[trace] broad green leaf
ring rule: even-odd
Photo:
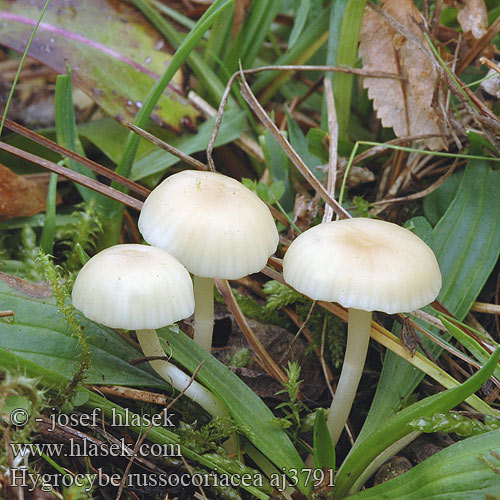
[[[14,310],[15,314],[13,319],[0,319],[0,349],[5,349],[42,367],[50,367],[51,370],[68,379],[75,373],[79,365],[80,344],[72,334],[65,318],[58,311],[49,286],[32,283],[0,273],[0,300],[2,308]],[[78,314],[79,321],[83,328],[90,345],[91,363],[84,382],[91,384],[113,384],[163,388],[167,385],[151,373],[148,368],[142,369],[129,364],[129,360],[142,355],[114,331],[91,322]]]
[[[83,2],[68,2],[64,0],[52,0],[46,12],[30,50],[29,55],[49,66],[59,73],[65,73],[67,64],[72,68],[75,82],[110,115],[125,118],[132,121],[148,92],[171,58],[164,48],[164,41],[136,11],[125,3],[117,4],[108,0],[87,0]],[[0,0],[0,43],[22,53],[45,0],[34,0],[30,2],[14,2]],[[177,79],[159,101],[154,114],[155,119],[178,131],[182,130],[182,123],[191,123],[192,127],[200,113],[178,94],[182,78],[179,74]]]
[[[413,420],[421,416],[429,416],[438,412],[447,411],[459,404],[476,391],[486,382],[493,372],[500,356],[500,347],[492,355],[483,368],[459,386],[428,397],[411,405],[388,418],[385,422],[380,424],[379,428],[363,440],[357,447],[352,449],[339,469],[336,479],[336,499],[339,500],[343,498],[360,475],[377,456],[390,446],[412,432],[413,428],[408,424]]]
[[[496,499],[500,491],[500,430],[496,430],[458,442],[437,453],[402,475],[385,483],[348,497],[353,500],[379,500],[383,499],[402,500],[483,500],[487,498]]]
[[[464,172],[460,171],[451,175],[442,185],[425,197],[423,205],[425,216],[433,226],[435,226],[449,207],[456,195],[460,186]]]
[[[314,423],[313,438],[313,449],[314,467],[322,469],[331,469],[335,470],[335,447],[329,432],[324,414],[322,409],[318,409]]]
[[[305,467],[303,462],[284,430],[273,423],[275,418],[273,414],[260,398],[242,381],[224,365],[196,344],[188,337],[168,328],[158,330],[159,335],[167,342],[172,350],[172,357],[189,371],[193,372],[203,363],[196,378],[225,403],[236,423],[248,430],[247,436],[251,443],[279,469],[284,468],[286,473],[292,469],[297,469],[300,483],[296,486],[303,492],[309,491],[311,485],[306,483],[306,477],[300,472]]]
[[[433,248],[439,263],[443,278],[443,287],[437,299],[457,318],[462,320],[483,287],[497,260],[500,250],[500,218],[491,215],[500,213],[500,170],[492,170],[484,160],[469,160],[457,193],[433,231]],[[388,417],[398,410],[425,375],[389,351],[385,358],[382,372],[376,394],[363,428],[358,438],[361,441],[380,426]],[[428,342],[424,339],[433,355],[437,355],[441,350],[436,344]],[[474,147],[470,153],[475,154],[480,152]],[[398,381],[397,388],[393,383],[394,379]]]

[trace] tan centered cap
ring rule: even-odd
[[[86,263],[78,275],[73,288],[72,295],[73,305],[88,318],[112,328],[135,329],[153,329],[165,326],[190,316],[194,310],[194,299],[192,282],[188,272],[176,259],[163,250],[145,245],[125,244],[111,247],[97,254]]]
[[[283,260],[283,275],[286,282],[298,291],[313,299],[339,303],[345,307],[370,311],[379,310],[387,313],[408,312],[423,307],[435,299],[441,287],[441,274],[433,251],[415,234],[393,223],[367,218],[354,218],[318,225],[301,234],[290,246]]]
[[[138,226],[145,240],[150,244],[166,250],[186,266],[189,271],[200,277],[236,279],[261,270],[266,264],[268,258],[276,250],[278,242],[278,233],[272,216],[266,204],[240,182],[219,173],[191,171],[187,170],[170,176],[154,189],[145,201],[139,219]]]

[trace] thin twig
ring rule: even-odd
[[[228,281],[224,279],[214,279],[215,283],[225,302],[228,306],[230,310],[248,342],[254,350],[256,355],[260,360],[265,371],[272,377],[279,381],[283,384],[288,380],[286,376],[269,354],[249,325],[244,315],[235,299]]]
[[[325,202],[332,206],[335,212],[342,218],[351,218],[350,214],[331,196],[322,184],[321,184],[284,136],[280,132],[274,123],[269,117],[252,92],[245,79],[243,72],[241,72],[241,94],[252,109],[264,125],[269,131],[280,145],[285,153],[300,172],[313,188],[318,192]]]
[[[172,146],[153,135],[141,128],[131,123],[124,121],[119,122],[137,134],[150,142],[155,145],[167,151],[195,168],[195,169],[204,171],[208,170],[207,165],[192,157],[184,153],[180,150]]]
[[[14,311],[10,310],[2,310],[4,311],[0,311],[0,317],[13,317],[15,315]]]
[[[84,186],[140,211],[142,207],[143,202],[124,193],[102,183],[79,173],[45,159],[37,156],[0,141],[0,149],[25,159],[42,167],[65,177]]]
[[[60,145],[51,140],[32,131],[6,118],[5,123],[5,127],[12,131],[17,133],[59,154],[64,157],[67,157],[87,167],[96,173],[119,183],[140,195],[147,197],[150,193],[149,189],[136,183],[93,161],[85,157],[80,155],[75,152]]]

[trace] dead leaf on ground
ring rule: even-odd
[[[4,220],[14,217],[28,217],[45,210],[48,183],[44,180],[31,180],[15,173],[5,166],[0,164],[0,219]]]
[[[425,134],[438,134],[442,133],[439,123],[439,117],[432,105],[438,81],[438,74],[429,57],[412,41],[401,34],[383,18],[371,9],[367,8],[364,15],[360,38],[359,52],[363,61],[363,70],[382,71],[397,74],[407,80],[365,78],[363,84],[368,90],[368,95],[374,102],[374,107],[384,127],[392,127],[398,137]],[[381,8],[399,22],[402,26],[426,47],[426,42],[419,27],[420,13],[411,0],[386,0]],[[426,146],[434,150],[443,148],[445,143],[439,138],[426,140]]]
[[[446,3],[458,9],[457,19],[464,33],[466,34],[470,32],[474,38],[478,39],[486,34],[488,27],[488,17],[486,5],[484,0],[447,0]]]

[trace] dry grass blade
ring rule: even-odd
[[[140,211],[142,207],[143,202],[102,183],[79,173],[45,159],[0,141],[0,149],[19,157],[23,158],[48,170],[58,174],[106,196]]]
[[[207,165],[184,153],[178,149],[161,140],[155,136],[135,125],[128,122],[123,121],[119,123],[121,123],[126,127],[153,144],[167,151],[195,168],[195,169],[204,171],[208,170]]]
[[[136,193],[147,197],[151,193],[149,189],[138,184],[93,161],[86,158],[58,144],[53,141],[34,132],[6,118],[5,125],[8,129],[21,135],[59,154],[64,157],[67,157],[87,167],[96,173],[121,184]]]
[[[269,375],[282,383],[287,382],[287,377],[274,361],[248,324],[244,315],[235,299],[230,286],[227,280],[219,279],[214,279],[215,283],[225,302],[228,306],[235,319],[249,343],[255,352],[261,363],[263,368]]]
[[[350,214],[336,201],[318,180],[289,143],[269,117],[252,92],[246,81],[243,72],[240,72],[241,78],[241,94],[254,112],[280,145],[285,153],[300,172],[313,188],[318,192],[325,202],[331,206],[337,215],[341,218],[351,218]]]
[[[327,191],[334,196],[337,177],[338,149],[338,125],[335,105],[331,81],[329,78],[324,78],[324,91],[327,105],[329,138],[329,151],[328,174]],[[326,205],[323,222],[330,222],[333,217],[333,209],[331,205]]]

